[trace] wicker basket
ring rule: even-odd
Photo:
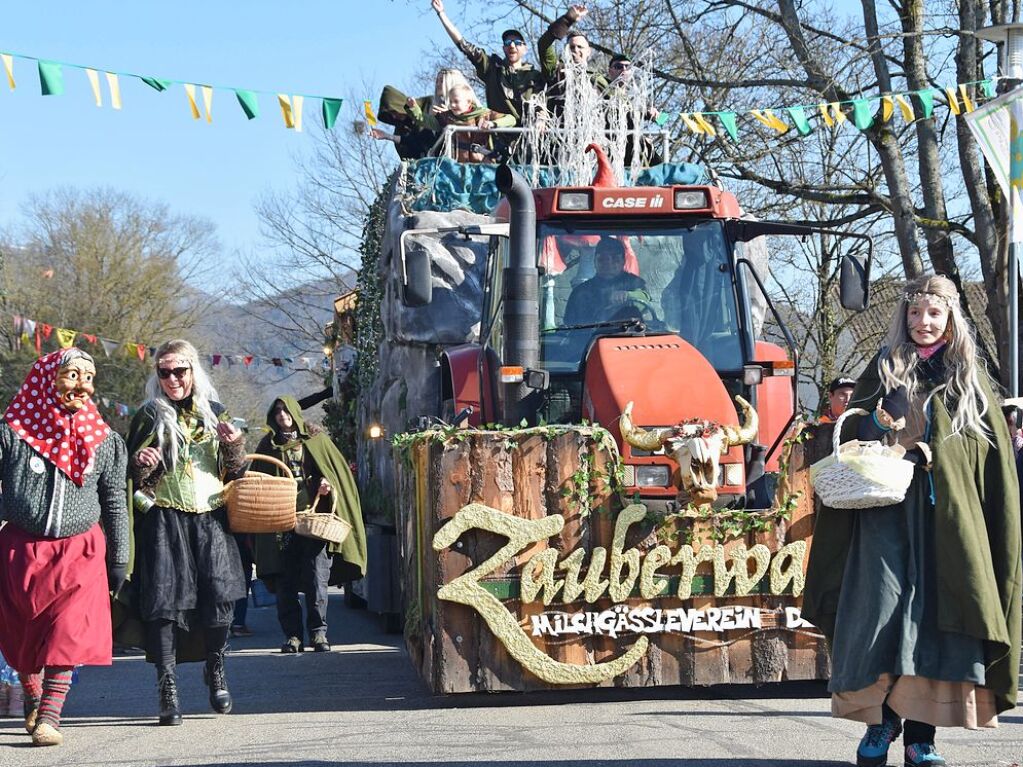
[[[859,408],[850,408],[835,423],[833,439],[833,453],[811,466],[810,476],[815,492],[825,506],[840,509],[857,509],[882,507],[902,502],[913,477],[915,465],[904,459],[905,451],[900,445],[887,446],[875,441],[869,442],[852,441],[839,445],[842,424],[849,415],[868,415],[867,411]]]
[[[266,461],[282,469],[286,476],[274,476],[258,472],[247,471],[243,477],[231,481],[226,488],[227,514],[230,530],[236,533],[273,533],[289,531],[295,528],[296,514],[297,482],[288,466],[276,458],[260,454],[248,454],[245,459]]]
[[[296,534],[338,545],[344,542],[351,530],[351,525],[334,514],[336,504],[332,501],[331,510],[327,512],[315,512],[315,505],[311,508],[296,515],[295,532]]]

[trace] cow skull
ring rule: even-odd
[[[740,396],[735,396],[736,401],[743,413],[743,423],[739,428],[702,421],[681,423],[674,427],[648,430],[635,426],[632,421],[632,402],[627,403],[620,420],[620,428],[624,439],[632,445],[643,450],[654,451],[667,444],[669,453],[679,466],[681,489],[693,503],[700,505],[712,503],[717,498],[716,481],[720,458],[731,446],[749,443],[756,437],[758,430],[758,417],[752,406]]]

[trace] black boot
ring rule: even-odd
[[[232,699],[227,687],[224,659],[224,649],[219,651],[208,653],[204,673],[204,681],[208,685],[210,693],[209,698],[212,709],[218,714],[228,714],[232,708]]]
[[[159,725],[164,726],[173,726],[182,724],[176,680],[174,667],[158,667],[158,684],[160,711],[159,716]]]

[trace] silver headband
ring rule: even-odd
[[[909,304],[917,303],[924,300],[928,300],[942,303],[951,311],[959,300],[944,296],[928,292],[922,292],[904,293],[902,298]]]

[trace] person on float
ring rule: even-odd
[[[125,579],[129,560],[129,530],[125,491],[127,452],[123,439],[106,424],[93,402],[96,368],[92,357],[75,347],[52,352],[38,359],[5,412],[0,428],[0,482],[3,491],[0,520],[7,523],[0,528],[0,651],[18,673],[24,692],[25,727],[37,747],[62,744],[61,715],[75,665],[111,665],[110,592],[116,593]]]
[[[917,467],[904,501],[891,506],[858,510],[821,509],[817,518],[807,571],[803,616],[822,629],[830,641],[832,714],[869,725],[857,748],[857,765],[868,767],[886,764],[889,746],[902,734],[906,766],[945,765],[935,746],[935,727],[988,727],[997,725],[997,715],[1016,705],[1020,656],[1020,600],[1021,576],[1019,495],[1009,433],[991,382],[977,354],[973,330],[963,314],[955,285],[944,276],[925,276],[909,282],[892,318],[884,346],[861,375],[849,406],[865,408],[871,415],[849,417],[843,425],[843,440],[895,439]]]
[[[276,591],[278,619],[285,638],[281,651],[292,654],[304,651],[303,634],[307,634],[309,645],[317,652],[329,651],[331,646],[327,637],[327,592],[332,570],[339,571],[347,564],[349,571],[347,581],[365,576],[366,540],[358,491],[347,461],[325,432],[304,420],[300,403],[290,396],[284,395],[274,400],[267,415],[268,432],[259,443],[255,452],[276,458],[288,466],[297,481],[296,510],[330,511],[350,525],[352,530],[340,545],[291,533],[255,535],[255,554],[260,578],[271,581]],[[254,461],[251,469],[277,475],[283,474],[278,468],[266,462]],[[306,613],[304,633],[299,593],[305,593]]]
[[[204,677],[213,711],[224,715],[233,708],[225,671],[224,656],[236,601],[246,595],[246,582],[237,544],[227,528],[224,483],[241,474],[246,466],[243,433],[233,425],[201,363],[194,347],[185,340],[173,340],[157,348],[155,368],[146,385],[147,398],[133,419],[128,436],[132,493],[136,511],[134,529],[136,553],[132,582],[137,591],[137,609],[146,629],[147,659],[157,667],[161,726],[182,724],[176,676],[177,661],[205,659]],[[178,643],[193,647],[198,640],[203,649],[197,654],[183,652]]]
[[[836,423],[838,419],[846,410],[857,380],[846,376],[839,376],[831,381],[828,387],[828,406],[818,419],[818,423]]]

